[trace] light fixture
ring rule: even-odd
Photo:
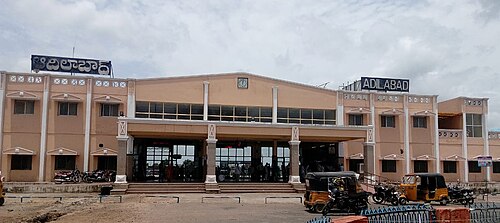
[[[59,154],[63,154],[63,149],[59,149],[58,152]]]

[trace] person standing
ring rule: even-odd
[[[241,173],[241,169],[238,163],[237,163],[234,170],[235,180],[237,182],[239,182],[240,177]]]

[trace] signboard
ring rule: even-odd
[[[492,166],[493,162],[492,161],[492,156],[478,156],[478,166],[481,167],[485,167]]]
[[[51,56],[39,55],[31,55],[31,70],[36,72],[41,71],[68,72],[66,73],[79,73],[90,74],[103,75],[110,76],[112,68],[111,61],[89,59],[75,58],[68,58]]]
[[[409,92],[409,80],[407,79],[391,79],[387,78],[365,77],[361,77],[361,89],[364,90],[390,91]]]

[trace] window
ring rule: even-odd
[[[443,172],[446,173],[457,173],[457,162],[455,161],[443,161]]]
[[[74,102],[59,102],[59,115],[67,115],[76,116],[77,114],[77,107],[78,103]]]
[[[57,155],[59,156],[55,156],[55,170],[73,170],[77,167],[75,165],[76,163],[76,156],[68,155]]]
[[[359,126],[363,125],[363,115],[361,114],[350,114],[349,117],[349,125],[352,125]]]
[[[381,118],[381,127],[394,128],[395,128],[395,116],[390,116],[382,115]]]
[[[34,114],[34,101],[26,100],[15,100],[14,103],[14,114]]]
[[[427,128],[427,117],[425,116],[413,116],[413,127],[416,128]]]
[[[117,170],[117,156],[99,156],[98,159],[98,170]]]
[[[32,156],[30,155],[12,155],[11,162],[11,170],[31,170],[32,168]]]
[[[466,125],[467,137],[482,137],[482,115],[480,114],[466,114]]]
[[[101,111],[100,115],[103,116],[108,116],[117,117],[118,115],[119,104],[108,104],[102,103],[101,106]]]
[[[469,173],[481,173],[481,167],[479,167],[478,162],[479,161],[468,161]]]
[[[414,172],[417,173],[427,173],[428,171],[428,162],[425,160],[415,160],[414,163]]]
[[[300,108],[278,108],[277,115],[277,123],[281,123],[313,124],[318,125],[333,125],[336,123],[335,110],[312,109]]]
[[[500,173],[500,162],[493,162],[493,173]]]
[[[382,172],[397,172],[396,169],[396,160],[382,160]]]

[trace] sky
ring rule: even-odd
[[[244,72],[317,86],[326,83],[326,88],[337,89],[343,84],[368,76],[410,79],[410,94],[439,95],[438,100],[442,101],[461,96],[479,98],[489,98],[488,129],[500,129],[500,0],[445,0],[425,1],[413,0],[347,1],[317,0],[252,0],[248,1],[228,0],[149,0],[145,1],[129,0],[42,0],[0,0],[0,70],[20,72],[30,72],[30,55],[35,54],[71,57],[75,48],[74,57],[112,60],[114,77],[125,78],[164,77],[216,73]]]

